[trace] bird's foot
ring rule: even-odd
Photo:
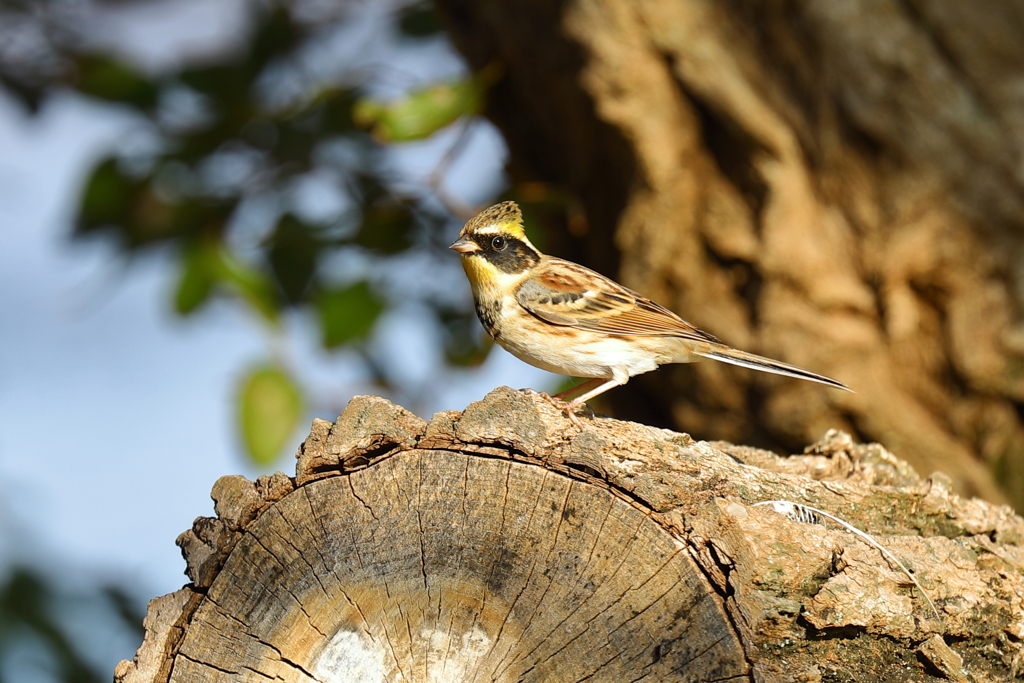
[[[594,411],[585,403],[577,400],[569,401],[565,401],[556,397],[548,397],[553,405],[563,411],[564,411],[571,423],[581,431],[583,430],[583,425],[575,411],[581,406],[588,412],[591,419],[595,417]]]
[[[562,411],[563,409],[569,421],[579,430],[583,432],[583,425],[576,414],[574,408],[569,406],[567,402],[563,402]]]
[[[565,400],[559,395],[553,396],[545,392],[538,392],[531,389],[528,388],[519,390],[524,394],[530,396],[536,395],[544,399],[551,405],[559,410],[564,412],[566,416],[575,427],[582,431],[583,425],[576,413],[576,409],[583,406],[589,414],[590,418],[596,417],[594,411],[584,402],[576,400],[569,401]]]

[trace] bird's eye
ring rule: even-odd
[[[493,238],[491,244],[492,248],[497,251],[503,251],[507,246],[507,241],[505,237],[498,235]]]

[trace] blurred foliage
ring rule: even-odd
[[[194,315],[216,298],[229,298],[251,310],[270,330],[272,365],[250,372],[238,397],[239,430],[250,458],[263,465],[279,455],[307,405],[300,383],[277,368],[289,364],[280,355],[283,316],[289,309],[306,313],[319,324],[324,348],[355,347],[363,361],[376,362],[363,349],[378,319],[397,302],[386,287],[390,262],[413,250],[437,252],[439,258],[450,259],[441,230],[454,228],[425,183],[418,189],[395,180],[384,145],[426,138],[456,121],[477,115],[498,70],[407,88],[404,95],[385,100],[376,95],[379,73],[368,67],[310,66],[310,55],[330,37],[342,34],[353,20],[352,7],[342,3],[327,9],[307,0],[252,3],[253,29],[236,51],[159,74],[148,73],[124,59],[97,50],[79,30],[72,2],[4,2],[0,6],[0,83],[31,110],[39,107],[49,93],[68,87],[136,113],[140,125],[121,148],[98,162],[83,187],[73,235],[108,238],[126,258],[158,246],[178,255],[178,275],[171,305],[182,316]],[[470,310],[414,292],[436,315],[446,341],[446,356],[452,364],[478,364],[488,350]],[[390,30],[409,46],[440,37],[440,29],[431,2],[395,3]],[[319,183],[319,194],[333,197],[334,209],[315,211],[302,203],[302,187]],[[364,266],[350,273],[337,268],[339,253],[356,253]],[[23,48],[3,39],[16,33]],[[385,373],[370,371],[384,384]]]
[[[403,34],[412,37],[430,37],[442,31],[431,1],[419,0],[403,7],[399,15],[399,27]]]
[[[371,129],[375,139],[381,142],[401,142],[423,139],[464,116],[476,114],[481,110],[490,75],[486,72],[472,78],[433,85],[413,92],[394,102],[385,102],[370,98],[359,99],[353,110],[353,119],[359,126]]]
[[[443,325],[446,332],[444,342],[445,357],[450,364],[460,366],[472,366],[481,364],[486,358],[494,344],[493,340],[485,334],[479,334],[480,325],[474,311],[466,311],[438,305],[434,312]]]
[[[175,298],[175,308],[178,313],[184,315],[192,313],[208,299],[215,286],[221,283],[261,315],[269,323],[276,323],[278,319],[278,303],[273,284],[266,273],[238,259],[220,243],[212,242],[186,246],[183,256],[179,282]]]
[[[97,683],[110,680],[110,671],[97,672],[88,660],[86,646],[75,642],[67,633],[68,606],[71,602],[88,603],[93,628],[107,628],[128,633],[141,642],[143,614],[134,607],[134,601],[118,587],[98,587],[89,594],[71,594],[58,592],[46,578],[31,569],[20,567],[13,570],[4,584],[0,585],[0,683],[6,683],[5,676],[12,674],[12,669],[28,676],[34,667],[37,674],[49,674],[67,683]],[[29,642],[34,645],[46,659],[34,661],[19,656],[15,648],[24,648]]]
[[[323,291],[316,304],[323,333],[322,343],[327,348],[332,348],[361,339],[367,336],[386,305],[372,290],[366,282],[359,282],[354,285]]]
[[[357,3],[324,3],[313,0],[269,0],[251,3],[252,29],[233,52],[198,58],[156,74],[98,47],[89,32],[97,29],[81,16],[98,7],[122,9],[148,0],[119,0],[111,5],[44,0],[0,0],[0,89],[36,113],[51,95],[70,89],[133,114],[139,125],[116,150],[98,161],[82,187],[73,236],[106,238],[126,260],[153,248],[174,254],[178,272],[168,304],[181,316],[194,316],[218,298],[236,302],[267,330],[269,360],[254,362],[242,377],[235,400],[240,439],[252,461],[263,466],[280,456],[312,402],[281,351],[287,322],[297,313],[317,322],[324,349],[352,348],[378,382],[387,383],[387,361],[366,348],[377,322],[390,308],[413,299],[435,313],[449,364],[480,364],[490,349],[464,292],[439,291],[439,287],[393,286],[414,253],[457,268],[458,259],[446,250],[459,222],[439,207],[446,201],[434,184],[445,162],[418,188],[394,174],[387,146],[422,139],[460,120],[468,121],[482,110],[488,87],[498,78],[498,67],[440,83],[403,83],[404,96],[381,98],[380,78],[389,68],[313,63],[318,51],[349,29]],[[18,569],[0,589],[0,683],[16,649],[30,642],[43,657],[39,668],[63,681],[109,680],[109,671],[97,676],[61,624],[68,599],[38,574]],[[397,0],[389,29],[408,47],[443,38],[431,2]],[[99,588],[93,598],[135,630],[140,643],[142,619],[122,592]],[[302,195],[311,185],[334,200],[312,209]],[[450,161],[464,140],[466,127],[445,158]]]
[[[299,388],[284,369],[273,365],[267,365],[251,369],[243,383],[239,403],[243,440],[250,455],[257,464],[268,464],[276,458],[297,426],[303,413],[303,400]]]

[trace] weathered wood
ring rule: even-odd
[[[787,458],[731,444],[695,442],[685,435],[605,418],[586,419],[581,432],[543,398],[501,387],[463,412],[441,412],[427,423],[380,398],[357,396],[335,424],[317,421],[299,453],[296,477],[224,478],[213,487],[218,518],[202,518],[179,539],[193,584],[152,604],[146,639],[134,663],[122,662],[114,678],[121,683],[205,681],[485,681],[956,680],[1009,680],[1021,670],[1024,621],[1024,521],[1007,508],[955,496],[946,477],[923,479],[878,445],[855,445],[842,433],[831,433],[805,455]],[[910,568],[941,612],[939,619],[906,577],[859,537],[839,527],[795,521],[755,503],[782,498],[826,510],[871,533]]]
[[[416,450],[399,454],[363,471],[313,482],[283,499],[246,530],[197,611],[179,651],[171,682],[261,679],[281,675],[292,680],[582,680],[597,673],[602,680],[629,680],[640,674],[663,681],[669,671],[686,665],[700,679],[727,679],[747,671],[738,641],[705,579],[682,545],[644,514],[603,489],[521,463],[435,450]]]

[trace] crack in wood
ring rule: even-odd
[[[648,582],[652,580],[670,563],[677,553],[673,553],[654,573],[639,586],[632,586],[628,588],[604,609],[609,610],[613,608],[630,593],[639,592]],[[633,610],[633,615],[618,625],[611,631],[609,635],[613,634],[647,611],[652,605],[656,604],[677,586],[682,581],[678,581],[652,600],[640,611]],[[560,649],[551,654],[552,659],[587,632],[592,622],[602,613],[599,613],[586,622],[586,628],[564,644]]]
[[[320,574],[317,570],[305,555],[302,550],[295,545],[287,535],[274,532],[275,536],[292,548],[298,557],[309,567],[310,573],[320,587],[325,597],[329,597],[332,593],[323,584]],[[307,618],[311,627],[319,633],[324,638],[328,638],[327,634],[320,630],[312,620],[312,618],[300,602],[300,607]],[[295,529],[280,511],[275,510],[282,521]],[[260,545],[266,548],[262,541],[258,541]],[[313,547],[317,547],[314,542]]]
[[[359,615],[361,621],[360,626],[362,631],[372,643],[379,643],[378,639],[369,628],[369,623],[358,602],[354,601],[342,587],[338,585],[338,590],[349,604],[354,608]],[[304,486],[296,490],[301,492],[302,498],[306,503],[312,517],[316,522],[321,531],[322,538],[327,539],[329,535],[322,519],[309,497],[309,491]],[[349,535],[350,545],[361,569],[364,567],[358,548],[353,538]],[[321,551],[318,543],[314,542],[313,546],[321,558],[324,567],[333,572],[333,567],[328,567],[328,564]]]
[[[351,492],[354,498],[364,505],[374,520],[379,522],[378,518],[374,512],[372,507],[363,500],[355,490],[352,476],[345,477],[349,485]]]
[[[506,618],[502,619],[500,626],[488,655],[496,648],[502,637],[508,620],[522,596],[530,586],[536,564],[536,559],[531,564],[525,580],[523,584],[510,606]],[[546,472],[537,489],[537,498],[530,509],[530,516],[525,526],[528,529],[532,527],[534,516],[540,501],[540,496],[544,489],[544,483],[546,480],[547,475]],[[494,667],[491,672],[491,680],[498,680],[497,673],[497,668],[504,662],[504,656]]]
[[[704,649],[694,654],[694,655],[683,662],[678,666],[672,669],[672,671],[677,673],[682,671],[690,666],[694,662],[709,652],[722,642],[723,638],[719,638],[719,639],[710,644]]]
[[[316,683],[320,683],[320,680],[296,662],[285,656],[280,649],[271,643],[267,642],[264,640],[260,640],[259,642],[277,654],[279,661],[291,667]]]
[[[323,637],[328,637],[313,622],[312,616],[307,611],[304,603],[288,585],[282,585],[285,590],[305,617],[309,626]],[[282,572],[286,572],[288,565],[269,548],[257,534],[249,534],[252,541],[260,546],[281,568]],[[274,594],[273,588],[261,582],[261,586],[263,586],[267,593]],[[315,575],[315,570],[309,565],[312,573]]]
[[[551,535],[553,542],[548,548],[542,562],[543,566],[550,568],[550,555],[553,549],[559,546],[559,536],[564,518],[564,514],[558,514],[555,530]],[[537,611],[543,603],[552,583],[552,579],[548,579],[540,598],[535,601],[534,609],[529,618],[523,619],[524,623],[531,623],[536,616]],[[565,492],[560,506],[552,510],[553,512],[564,511],[566,502],[571,492],[573,486],[576,482],[570,482]],[[517,656],[504,667],[498,674],[502,674],[517,661],[521,658]],[[533,568],[537,563],[535,558],[527,583],[528,586],[533,574]],[[543,482],[547,483],[547,473]]]
[[[593,592],[577,603],[576,607],[569,612],[551,629],[543,636],[539,639],[539,643],[543,643],[555,632],[587,605],[588,601],[594,596]],[[591,558],[600,538],[600,533],[594,535],[594,542],[591,547],[591,551],[587,561],[577,577],[577,581],[573,585],[573,590],[578,585],[590,563]],[[623,558],[610,577],[613,578],[617,575],[618,568],[622,566],[628,553],[625,553]],[[612,509],[612,505],[610,504],[603,519],[601,530],[603,530],[604,525]],[[559,652],[557,651],[550,656],[553,657]],[[571,595],[572,590],[567,591]],[[534,654],[531,651],[528,656]]]
[[[279,676],[271,676],[251,666],[245,665],[241,669],[247,670],[259,676],[268,680],[284,680]]]
[[[238,671],[219,667],[210,663],[201,660],[195,659],[184,653],[179,652],[177,656],[194,663],[199,666],[206,667],[222,673],[228,675],[234,676],[238,674]]]

